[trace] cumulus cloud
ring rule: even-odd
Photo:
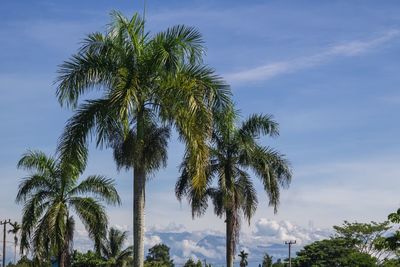
[[[288,221],[278,221],[262,218],[255,223],[256,229],[251,237],[257,238],[262,240],[264,238],[270,241],[268,243],[282,243],[286,241],[292,240],[296,240],[298,244],[303,245],[318,240],[329,237],[329,231],[315,228],[311,226],[307,228],[296,225]]]

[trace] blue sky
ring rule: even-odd
[[[176,24],[185,24],[197,27],[203,34],[207,48],[206,61],[231,84],[235,100],[244,117],[252,113],[270,113],[280,123],[281,137],[262,141],[284,152],[292,163],[294,171],[293,181],[289,190],[283,192],[279,213],[274,215],[258,182],[260,204],[252,225],[244,227],[243,232],[250,235],[256,232],[255,223],[268,219],[275,221],[289,221],[302,227],[328,228],[345,220],[384,220],[387,214],[399,207],[400,168],[398,115],[400,111],[400,21],[398,1],[170,1],[157,1],[147,0],[147,28],[154,32]],[[15,168],[20,155],[29,148],[53,153],[59,136],[71,111],[61,108],[56,100],[54,82],[58,65],[74,53],[87,33],[103,30],[109,19],[108,13],[113,9],[120,10],[129,16],[136,11],[142,12],[143,4],[136,1],[39,1],[3,1],[0,7],[0,117],[1,121],[0,142],[0,213],[2,217],[20,218],[20,208],[14,204],[18,181],[25,174]],[[207,229],[222,231],[225,224],[210,212],[203,218],[193,221],[186,203],[179,204],[172,194],[183,147],[173,140],[170,145],[169,165],[148,183],[146,217],[148,228],[164,229],[174,225],[184,225],[185,229],[200,231]],[[130,229],[132,184],[130,173],[117,173],[109,151],[100,151],[92,148],[87,174],[105,174],[116,179],[124,202],[122,207],[110,209],[111,223]]]

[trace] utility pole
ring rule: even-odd
[[[3,250],[2,265],[3,267],[7,265],[5,265],[6,247],[6,226],[7,224],[11,224],[11,220],[9,218],[8,220],[0,221],[0,225],[3,225],[4,229],[3,227]]]
[[[288,245],[289,259],[289,267],[291,267],[291,246],[294,244],[296,244],[296,240],[292,241],[285,241],[285,245]]]

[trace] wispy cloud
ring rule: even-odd
[[[324,64],[338,57],[350,57],[359,55],[365,53],[399,37],[400,35],[400,30],[392,30],[386,32],[375,38],[367,40],[356,40],[332,46],[321,52],[313,55],[275,62],[265,64],[261,66],[237,72],[225,74],[225,77],[229,82],[234,83],[268,80],[279,75],[290,73]]]

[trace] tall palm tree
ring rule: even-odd
[[[145,21],[136,13],[130,20],[118,12],[111,12],[112,20],[105,33],[95,33],[88,35],[79,51],[60,66],[59,73],[57,94],[60,104],[75,109],[75,114],[68,122],[59,143],[58,151],[70,161],[85,165],[87,160],[89,136],[94,135],[99,147],[115,145],[115,134],[129,140],[130,133],[134,133],[134,137],[131,141],[133,154],[130,163],[133,168],[134,190],[133,222],[134,226],[134,255],[135,267],[143,266],[144,258],[144,227],[145,183],[149,174],[160,167],[162,162],[158,161],[155,167],[147,162],[150,157],[146,150],[149,146],[147,137],[152,128],[174,127],[187,148],[188,166],[193,178],[192,182],[197,191],[204,190],[206,179],[204,172],[209,154],[206,140],[210,137],[213,118],[213,111],[230,104],[230,89],[212,70],[201,63],[204,50],[201,34],[193,28],[179,25],[153,35],[145,31]],[[92,98],[82,102],[83,98],[93,89],[100,91],[101,97],[96,99]]]
[[[8,230],[8,233],[10,233],[14,235],[14,264],[16,264],[17,251],[18,241],[18,235],[21,228],[21,226],[18,222],[10,223],[11,227],[12,225],[12,229]]]
[[[238,256],[240,257],[240,267],[246,267],[248,264],[248,259],[247,261],[248,256],[248,252],[247,254],[243,249],[242,252],[241,250]]]
[[[283,155],[272,149],[261,145],[257,141],[261,135],[267,135],[274,136],[278,135],[278,125],[269,115],[252,115],[239,127],[235,126],[236,114],[232,109],[228,109],[216,116],[216,123],[213,131],[209,164],[207,172],[207,189],[204,194],[198,195],[190,182],[191,178],[186,159],[182,164],[181,168],[182,172],[176,184],[176,195],[180,202],[185,195],[191,205],[193,217],[203,215],[208,206],[208,199],[211,199],[214,206],[214,212],[220,217],[225,216],[226,228],[226,259],[228,267],[232,267],[235,250],[239,235],[241,214],[250,222],[258,204],[257,193],[248,170],[252,171],[262,182],[269,199],[269,204],[274,207],[276,213],[279,202],[280,187],[287,187],[291,179],[291,171],[288,162]]]
[[[108,236],[102,243],[101,248],[101,253],[104,258],[110,263],[110,267],[124,267],[132,257],[133,253],[133,248],[134,247],[130,246],[124,249],[124,243],[126,242],[128,235],[127,237],[128,232],[123,232],[115,228],[111,228],[109,231]]]
[[[28,176],[21,181],[16,199],[17,203],[24,203],[21,232],[21,251],[27,248],[33,248],[36,258],[48,261],[50,256],[55,256],[61,267],[67,266],[71,247],[75,222],[71,214],[73,210],[83,223],[90,236],[98,248],[101,240],[105,235],[108,221],[103,203],[112,204],[120,204],[120,198],[114,186],[114,181],[99,175],[93,175],[78,183],[79,174],[83,171],[80,167],[69,162],[65,162],[58,158],[50,157],[39,151],[29,151],[22,156],[17,166],[30,172]]]

